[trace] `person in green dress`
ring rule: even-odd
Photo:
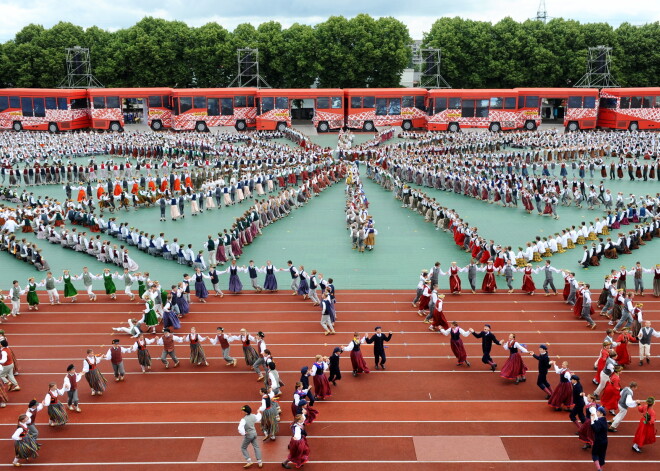
[[[63,277],[62,277],[64,284],[64,295],[65,299],[70,298],[72,302],[76,302],[76,298],[78,293],[72,282],[73,280],[68,270],[63,270]]]
[[[110,269],[106,268],[105,267],[103,275],[103,280],[106,294],[110,296],[114,301],[116,298],[116,287],[114,283],[113,279],[116,274],[114,275],[110,273]]]
[[[1,291],[0,292],[0,322],[1,322],[6,319],[7,316],[11,313],[11,309],[4,303],[5,296],[3,295]]]
[[[29,306],[28,310],[38,310],[39,300],[36,290],[37,286],[35,279],[32,277],[28,279],[28,284],[26,288],[27,294],[27,301]]]
[[[156,325],[158,325],[159,321],[154,309],[154,303],[148,293],[145,293],[142,298],[145,302],[145,306],[143,319],[141,321],[145,323],[148,327],[147,332],[151,332],[156,333]]]
[[[147,272],[143,273],[136,273],[136,276],[138,280],[138,295],[140,299],[142,299],[147,289],[147,283],[149,279],[149,274],[150,273]]]

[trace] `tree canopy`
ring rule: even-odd
[[[392,17],[374,18],[363,13],[351,18],[334,16],[314,26],[295,24],[286,28],[274,20],[259,25],[241,24],[231,32],[214,22],[193,28],[182,22],[146,17],[131,27],[111,32],[94,26],[86,29],[63,21],[48,29],[32,23],[17,33],[13,39],[0,45],[0,87],[57,87],[65,75],[65,48],[79,45],[90,49],[93,73],[100,82],[109,87],[175,86],[180,87],[226,87],[237,74],[237,48],[259,48],[261,74],[271,86],[279,88],[306,88],[316,83],[322,87],[398,87],[402,70],[408,66],[412,55],[410,34],[405,24]],[[521,23],[508,18],[495,23],[444,17],[434,22],[422,42],[422,47],[442,48],[442,75],[455,88],[501,88],[531,86],[566,86],[576,82],[584,74],[588,47],[602,45],[613,47],[613,74],[622,86],[653,86],[660,70],[660,50],[655,46],[660,33],[660,22],[637,26],[624,23],[617,28],[604,23],[582,24],[574,20],[554,19],[546,23],[530,20]]]

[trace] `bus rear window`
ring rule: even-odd
[[[316,101],[316,108],[319,109],[329,109],[330,107],[330,98],[328,97],[318,97]]]
[[[539,97],[537,96],[527,96],[525,102],[525,107],[530,108],[539,108]]]
[[[106,107],[109,108],[120,108],[120,101],[118,96],[109,96],[107,97],[106,98]]]
[[[504,109],[513,110],[511,109],[516,109],[516,97],[505,97],[504,100]]]
[[[594,96],[585,96],[583,100],[583,108],[591,109],[595,109],[596,105],[596,97]]]
[[[331,105],[332,109],[341,109],[342,107],[342,98],[337,96],[338,97],[331,97]]]
[[[104,109],[105,107],[105,101],[104,97],[102,97],[96,96],[98,97],[93,97],[93,105],[94,109]]]
[[[180,113],[184,113],[192,109],[192,97],[188,96],[189,97],[179,97],[179,107]]]
[[[582,108],[582,97],[580,96],[569,96],[567,104],[568,108]]]
[[[163,105],[162,96],[149,96],[148,99],[148,106],[152,108],[156,107],[161,108]]]
[[[71,100],[71,108],[72,110],[79,109],[85,109],[89,107],[88,100],[87,98],[77,98]],[[63,104],[64,108],[59,108],[62,109],[67,109],[66,106],[66,99],[64,99],[64,103]],[[60,106],[63,103],[59,103]]]
[[[288,97],[276,97],[276,108],[279,109],[288,109],[289,106],[288,101]]]
[[[425,106],[425,97],[421,95],[417,95],[416,97],[415,95],[415,108],[419,109],[420,110],[425,111],[426,107]]]
[[[274,97],[264,97],[260,100],[262,101],[261,106],[262,110],[262,113],[265,113],[274,109],[275,104],[275,100]]]
[[[351,99],[350,104],[351,108],[356,109],[362,108],[362,97],[353,96],[355,97],[351,97]]]

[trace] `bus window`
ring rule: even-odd
[[[362,108],[362,97],[354,96],[352,97],[351,98],[350,105],[352,109],[357,109]]]
[[[9,107],[9,101],[7,96],[0,96],[0,112],[4,111],[5,110]]]
[[[475,116],[484,118],[489,116],[489,100],[487,99],[483,99],[479,100],[476,100],[476,109]]]
[[[106,98],[106,107],[109,108],[120,108],[120,101],[118,96],[109,96],[107,97]]]
[[[631,110],[633,108],[638,109],[636,108],[641,108],[642,103],[642,99],[641,96],[633,96],[635,97],[631,97],[630,106]]]
[[[491,97],[490,100],[490,108],[493,109],[503,109],[504,99],[501,97]]]
[[[172,100],[173,114],[176,115],[174,116],[179,115],[179,101],[178,97],[173,97]]]
[[[620,99],[620,109],[628,109],[630,106],[630,97],[625,96],[621,96]]]
[[[504,100],[504,109],[506,109],[511,110],[516,109],[516,97],[505,97]]]
[[[645,108],[653,108],[653,103],[654,97],[650,96],[646,96],[644,97],[643,98],[643,102],[642,107]]]
[[[208,98],[207,103],[207,115],[210,116],[217,116],[220,114],[219,103],[219,99],[217,98]]]
[[[192,97],[179,97],[179,99],[180,113],[184,113],[192,109]]]
[[[332,109],[341,109],[342,107],[342,98],[340,97],[334,96],[336,97],[331,97],[331,105]]]
[[[363,103],[362,107],[371,109],[375,108],[375,97],[373,96],[365,96],[367,97],[363,97]]]
[[[617,104],[617,99],[615,98],[601,98],[600,101],[600,108],[607,109],[615,109]]]
[[[404,96],[402,97],[401,106],[404,108],[412,108],[414,105],[414,101],[413,96]]]
[[[262,110],[262,114],[267,112],[273,110],[275,105],[275,101],[274,97],[264,97],[260,100],[262,101],[261,106]]]
[[[33,115],[33,108],[32,99],[30,98],[22,97],[21,100],[22,115],[25,117],[32,117]]]
[[[17,96],[11,96],[9,99],[9,107],[12,108],[20,108],[20,98]]]
[[[53,110],[57,109],[57,101],[56,97],[46,97],[45,100],[45,105],[47,110]]]
[[[388,114],[391,115],[400,115],[401,113],[402,102],[400,98],[392,98],[390,99],[389,100],[389,107]]]
[[[378,98],[374,101],[376,101],[375,106],[376,110],[375,114],[378,116],[383,116],[387,115],[387,99],[385,98]]]
[[[449,98],[449,104],[448,108],[451,109],[461,109],[461,98]]]
[[[447,98],[436,98],[435,101],[435,113],[439,113],[446,110],[447,108]]]
[[[255,102],[255,97],[253,96],[248,96],[247,99],[247,106],[250,107],[255,107],[255,105],[258,109],[258,102]]]
[[[568,108],[582,108],[582,97],[580,96],[570,96],[568,99],[568,105],[567,103]]]
[[[596,97],[594,96],[585,96],[583,100],[583,108],[590,109],[595,109],[596,105]]]
[[[655,108],[660,108],[660,96],[656,96],[655,99]],[[0,109],[1,111],[1,106]],[[1,96],[0,98],[1,100]]]
[[[525,102],[525,107],[530,108],[539,108],[539,101],[540,101],[538,96],[527,96]]]
[[[288,97],[276,97],[276,109],[288,109],[289,107],[289,102]]]
[[[98,96],[93,98],[93,105],[94,109],[104,109],[105,107],[105,101],[104,97],[100,97]]]
[[[474,117],[475,109],[475,100],[463,100],[462,103],[462,108],[461,117],[468,118]],[[450,104],[451,102],[454,99],[450,99]]]
[[[416,97],[415,95],[415,108],[424,111],[426,110],[425,103],[425,97],[421,95],[417,95]]]
[[[62,110],[67,110],[67,101],[66,97],[58,97],[57,100],[57,109]],[[87,98],[80,99],[80,100],[84,100],[85,104],[87,104]],[[72,102],[72,103],[77,100],[75,98]],[[88,106],[83,107],[87,109]]]
[[[519,98],[518,96],[518,108],[521,109],[525,107],[524,105],[525,101],[525,97],[524,96],[520,96]]]
[[[328,97],[318,97],[316,100],[316,108],[319,109],[329,109],[330,107],[330,98]]]
[[[206,102],[207,100],[205,96],[197,96],[193,97],[193,108],[207,108],[207,104]]]
[[[34,117],[45,117],[45,109],[44,98],[34,98],[33,101]]]
[[[234,107],[239,108],[247,107],[246,106],[247,101],[246,98],[248,97],[244,96],[235,96],[234,99]]]
[[[162,96],[163,107],[167,109],[172,109],[170,101],[171,101],[169,96]]]
[[[162,96],[149,96],[148,99],[148,105],[151,109],[156,107],[160,108],[164,105],[163,104]]]
[[[232,98],[228,97],[229,98],[222,98],[221,103],[221,114],[224,116],[233,116],[234,113],[233,102]]]

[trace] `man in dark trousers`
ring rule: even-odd
[[[367,344],[374,344],[375,369],[379,369],[379,365],[384,370],[385,368],[386,356],[384,348],[384,342],[389,342],[392,337],[392,333],[390,330],[387,336],[383,334],[380,325],[375,328],[375,334],[370,337],[365,333],[365,340]]]
[[[591,415],[591,427],[594,432],[594,436],[592,448],[592,460],[596,466],[596,470],[601,470],[605,463],[606,455],[608,444],[608,425],[606,417],[606,411],[604,407],[601,406],[597,408],[596,413]]]
[[[573,404],[573,407],[569,414],[569,419],[575,424],[578,429],[580,428],[581,424],[585,422],[584,406],[585,406],[583,395],[583,388],[580,382],[580,378],[576,375],[572,375],[570,380],[573,386],[573,396],[572,400]],[[579,417],[579,422],[575,419]]]
[[[481,332],[477,333],[471,327],[469,330],[470,333],[477,338],[482,338],[482,363],[490,365],[492,373],[497,367],[497,363],[494,363],[490,355],[492,344],[494,343],[501,346],[501,343],[495,336],[491,331],[491,326],[485,323],[484,328]]]
[[[547,346],[543,344],[539,346],[539,353],[538,355],[531,352],[533,357],[538,361],[538,372],[537,385],[540,389],[546,393],[546,400],[549,399],[552,394],[552,389],[550,384],[547,379],[547,374],[549,370],[550,366],[550,362],[549,357],[547,351]]]

